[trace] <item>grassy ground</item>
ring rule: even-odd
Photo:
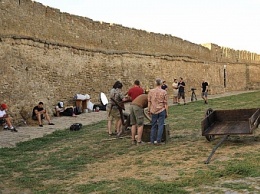
[[[166,145],[158,146],[147,145],[139,146],[131,146],[131,140],[127,138],[107,141],[106,125],[105,121],[85,127],[79,131],[72,132],[67,129],[55,132],[42,138],[35,139],[31,141],[20,143],[14,148],[0,148],[0,193],[130,193],[222,193],[227,191],[241,193],[260,193],[260,155],[259,151],[260,145],[260,137],[259,128],[255,130],[255,136],[231,136],[217,151],[208,165],[204,164],[213,147],[219,142],[220,136],[214,142],[207,142],[205,137],[201,136],[201,121],[204,117],[205,112],[209,107],[215,110],[222,109],[255,108],[260,107],[260,91],[239,95],[210,100],[207,106],[201,101],[194,102],[189,104],[170,107],[170,115],[166,122],[170,125],[171,138]]]

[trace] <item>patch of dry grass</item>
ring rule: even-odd
[[[174,106],[170,108],[170,117],[166,120],[170,126],[171,137],[167,145],[157,146],[148,145],[140,146],[132,146],[130,138],[102,141],[107,138],[105,121],[86,127],[76,132],[70,132],[69,130],[59,131],[47,136],[27,142],[20,143],[16,148],[8,148],[0,149],[0,192],[5,193],[111,193],[185,193],[194,192],[206,193],[210,192],[237,191],[241,192],[248,191],[259,192],[259,188],[256,183],[259,183],[260,171],[259,159],[260,135],[258,128],[253,136],[237,136],[231,137],[218,149],[209,165],[204,164],[213,147],[220,140],[218,136],[214,142],[207,142],[205,137],[201,136],[200,122],[204,116],[205,110],[210,107],[214,109],[231,109],[235,107],[245,108],[260,107],[259,97],[260,92],[256,92],[225,98],[210,100],[210,105],[205,105],[199,101],[191,103],[185,106]],[[236,181],[243,178],[249,181],[243,182],[244,186],[239,187]],[[225,106],[227,100],[229,105]]]

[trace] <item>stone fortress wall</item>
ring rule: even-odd
[[[75,94],[79,93],[83,94],[87,93],[91,95],[93,102],[98,102],[98,95],[102,91],[107,94],[116,80],[120,80],[125,84],[123,88],[126,92],[135,79],[139,79],[145,89],[152,86],[155,78],[159,77],[165,80],[170,87],[173,79],[183,77],[186,83],[187,98],[191,87],[196,87],[199,91],[202,77],[209,82],[211,94],[235,90],[260,89],[260,54],[243,51],[239,51],[212,44],[198,45],[174,36],[160,34],[124,27],[120,25],[94,21],[88,18],[71,15],[30,0],[0,0],[0,70],[2,77],[0,84],[1,102],[5,102],[10,106],[10,110],[15,118],[21,117],[21,111],[29,114],[33,106],[42,100],[49,107],[53,107],[58,101],[62,100],[69,104],[73,103],[72,99]],[[168,94],[171,98],[171,89]]]

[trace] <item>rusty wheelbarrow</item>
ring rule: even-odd
[[[260,108],[245,109],[223,110],[214,110],[210,108],[205,112],[205,118],[201,121],[202,135],[209,141],[213,141],[215,136],[220,135],[224,137],[221,140],[213,149],[207,160],[206,159],[205,164],[209,163],[211,158],[219,146],[231,135],[252,135],[254,130],[257,128],[260,122]]]

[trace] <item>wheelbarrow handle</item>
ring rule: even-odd
[[[210,161],[215,152],[218,148],[229,136],[230,135],[225,135],[221,140],[213,149],[207,160],[203,163],[208,164],[209,164]]]

